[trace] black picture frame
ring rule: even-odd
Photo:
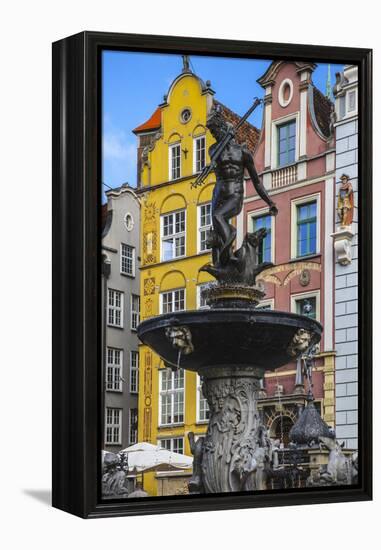
[[[372,50],[368,49],[254,42],[193,38],[93,32],[84,32],[53,43],[53,308],[53,506],[84,518],[229,509],[367,500],[372,498],[372,184]],[[361,188],[359,203],[359,427],[359,459],[362,466],[358,485],[336,488],[303,489],[271,492],[175,497],[158,497],[135,500],[101,502],[99,489],[100,469],[99,458],[101,425],[100,358],[100,233],[101,115],[100,95],[101,89],[100,56],[103,49],[275,59],[305,60],[359,64],[359,163]]]

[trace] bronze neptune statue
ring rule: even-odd
[[[212,249],[213,265],[207,264],[202,269],[209,272],[221,282],[241,283],[250,285],[254,284],[252,274],[261,271],[270,264],[262,265],[258,271],[258,249],[266,235],[266,229],[246,236],[242,248],[234,252],[233,247],[236,236],[236,228],[229,221],[239,214],[243,208],[244,188],[244,172],[247,171],[259,196],[268,204],[271,214],[276,215],[278,211],[259,179],[252,156],[246,145],[239,144],[235,138],[237,130],[260,103],[257,98],[253,105],[234,127],[224,119],[220,105],[213,106],[207,121],[207,126],[216,141],[209,149],[211,162],[199,176],[193,185],[199,185],[204,181],[207,174],[213,169],[216,176],[216,182],[213,193],[212,204],[212,217],[213,229],[210,234],[209,245]]]

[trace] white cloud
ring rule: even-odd
[[[103,139],[103,158],[106,160],[112,160],[127,161],[128,163],[132,162],[136,163],[136,144],[129,142],[124,131],[117,131],[116,130],[105,132]]]

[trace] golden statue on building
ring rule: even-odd
[[[351,225],[353,220],[354,202],[354,195],[352,186],[347,175],[343,174],[340,179],[342,183],[339,189],[337,207],[337,211],[341,227],[346,227]]]

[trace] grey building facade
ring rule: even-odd
[[[358,219],[357,215],[358,191],[358,66],[346,65],[342,73],[338,73],[336,84],[334,88],[336,120],[335,124],[336,142],[336,205],[343,179],[346,175],[353,189],[353,221],[348,225],[340,223],[338,215],[333,240],[335,255],[335,313],[334,317],[335,329],[336,369],[335,385],[336,433],[338,439],[345,442],[346,448],[357,449],[358,425]]]
[[[107,191],[107,205],[103,205],[102,218],[102,286],[103,304],[102,327],[103,371],[103,392],[104,420],[103,449],[115,453],[137,442],[139,370],[138,340],[136,330],[139,320],[140,285],[139,268],[140,203],[132,188],[125,184],[119,188]]]

